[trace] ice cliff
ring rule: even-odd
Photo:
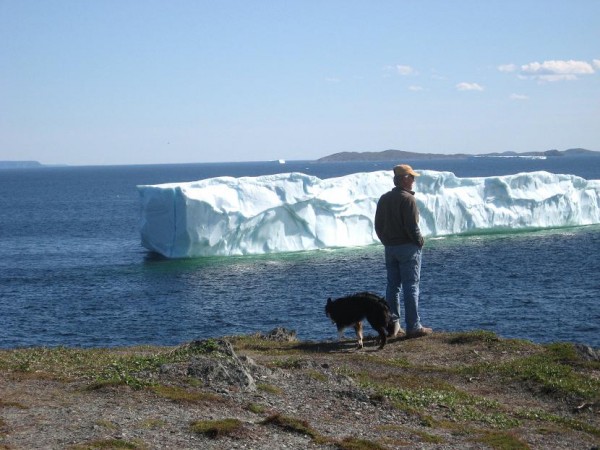
[[[393,187],[391,171],[352,174],[337,178],[323,179],[299,173],[291,173],[242,178],[220,177],[193,182],[138,186],[141,199],[141,231],[142,245],[150,250],[171,258],[223,255],[242,255],[317,249],[331,247],[363,246],[379,242],[372,223],[379,196]],[[421,175],[415,184],[416,198],[421,212],[420,225],[424,236],[437,236],[493,229],[543,228],[600,223],[600,180],[588,180],[575,176],[537,172],[485,178],[459,178],[448,172],[420,171]]]

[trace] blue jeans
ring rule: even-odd
[[[421,250],[416,244],[402,244],[404,245],[388,246],[385,247],[385,261],[387,273],[387,281],[386,300],[390,309],[393,321],[400,321],[399,297],[402,292],[405,313],[406,331],[409,332],[418,330],[422,327],[420,321],[418,310],[419,288],[421,261]]]

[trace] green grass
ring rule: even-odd
[[[136,371],[158,367],[162,362],[171,359],[169,352],[158,348],[137,347],[124,350],[114,349],[74,349],[62,347],[49,348],[42,347],[29,349],[19,349],[6,352],[0,352],[0,368],[11,372],[17,376],[68,381],[75,379],[84,379],[101,381],[118,380],[123,384],[135,385],[140,384],[132,374]]]
[[[377,388],[382,395],[390,399],[397,408],[420,415],[432,407],[446,409],[454,419],[464,422],[478,422],[494,428],[509,428],[519,425],[519,421],[504,412],[500,404],[482,397],[475,396],[458,390],[450,386],[444,390],[427,388],[409,389],[381,386]]]
[[[144,372],[155,372],[164,364],[175,363],[189,360],[194,355],[211,353],[219,349],[218,341],[209,339],[201,342],[175,348],[142,346],[124,349],[82,349],[59,347],[50,348],[46,347],[0,351],[0,369],[11,372],[16,376],[66,381],[77,379],[86,379],[92,381],[90,389],[114,385],[126,385],[138,390],[151,384]]]
[[[600,400],[600,381],[579,373],[574,369],[581,365],[586,365],[573,352],[571,344],[556,344],[545,348],[542,352],[506,362],[494,363],[485,363],[461,369],[465,373],[472,373],[477,375],[495,373],[499,375],[506,380],[529,383],[531,387],[537,387],[542,393],[557,395],[564,397],[569,396],[574,396],[581,399],[592,400]]]

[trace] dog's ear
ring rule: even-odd
[[[332,302],[332,300],[330,296],[327,300],[327,304],[333,303]]]

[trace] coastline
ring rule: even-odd
[[[490,332],[442,333],[419,339],[393,339],[379,352],[372,337],[368,338],[364,350],[357,350],[353,339],[336,342],[297,342],[294,332],[276,328],[270,333],[196,341],[173,347],[94,348],[84,349],[59,347],[0,350],[0,448],[217,448],[317,448],[330,449],[453,448],[597,448],[600,443],[600,354],[590,347],[563,343],[540,345],[517,339],[503,339]]]

